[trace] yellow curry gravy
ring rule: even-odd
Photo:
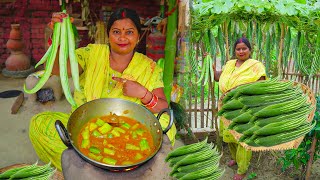
[[[115,165],[129,165],[137,163],[144,160],[149,157],[149,155],[155,151],[155,148],[152,136],[148,129],[141,123],[131,118],[123,116],[118,116],[114,114],[109,115],[91,119],[86,125],[82,128],[78,138],[78,146],[81,152],[86,156],[92,159],[106,164]],[[111,119],[114,120],[118,117],[118,124],[108,123]]]

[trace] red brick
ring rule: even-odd
[[[41,48],[45,47],[44,46],[44,43],[39,43],[41,42],[37,43],[32,43],[32,48],[36,49]]]
[[[25,30],[24,32],[23,30],[23,34],[22,32],[23,37],[28,37],[29,35],[29,38],[31,34],[29,30]]]
[[[32,15],[34,17],[45,17],[49,16],[49,12],[47,11],[36,11],[38,12],[33,12]]]
[[[44,32],[44,28],[40,29],[38,29],[40,34],[44,34],[45,30]]]
[[[31,31],[31,35],[34,34],[39,34],[39,28],[32,28]]]
[[[31,42],[32,44],[37,43],[43,43],[44,42],[44,38],[42,39],[31,39]]]
[[[0,15],[6,16],[12,12],[12,10],[3,8],[1,8],[0,11]]]
[[[21,24],[27,20],[27,18],[25,17],[15,17],[14,20],[15,23],[17,23]]]
[[[36,39],[44,39],[44,35],[39,33],[33,34],[32,32],[31,36],[32,40],[33,38]]]
[[[12,17],[10,18],[5,18],[4,23],[4,27],[10,27],[11,24],[14,23],[14,19]]]
[[[31,24],[35,25],[35,24],[39,25],[37,24],[42,24],[42,19],[40,18],[32,18],[31,20]]]
[[[32,54],[38,54],[40,52],[36,49],[33,49],[32,52]]]

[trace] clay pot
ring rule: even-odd
[[[5,63],[6,67],[6,70],[11,71],[24,71],[30,69],[30,61],[29,57],[24,54],[22,50],[24,47],[24,43],[22,40],[21,36],[20,25],[18,24],[12,24],[11,26],[10,37],[6,44],[7,47],[11,52],[10,56],[7,59]]]
[[[20,40],[8,39],[10,40],[8,40],[6,45],[8,49],[15,51],[18,51],[24,48],[24,43]]]
[[[10,33],[9,38],[10,39],[20,40],[22,37],[20,29],[20,24],[11,24],[11,29]]]
[[[18,51],[16,52],[12,51],[10,56],[7,59],[5,63],[6,69],[12,71],[21,71],[26,70],[30,68],[30,61],[29,57],[25,55],[22,51]]]

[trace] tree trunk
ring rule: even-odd
[[[316,135],[318,134],[315,131],[313,138],[310,150],[310,158],[307,165],[306,175],[305,180],[310,180],[312,166],[314,157],[315,150],[317,141]]]

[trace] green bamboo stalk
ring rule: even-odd
[[[288,59],[290,55],[291,47],[291,31],[290,27],[287,27],[287,29],[284,42],[283,61],[284,68],[287,67],[289,59]]]
[[[272,48],[271,41],[270,31],[267,31],[266,39],[265,52],[265,62],[267,75],[269,78],[270,74],[270,68],[271,56],[269,55],[271,55],[270,51],[271,53],[271,46]]]
[[[61,11],[65,11],[66,9],[66,4],[65,0],[62,0]]]
[[[284,36],[285,26],[282,22],[280,29],[281,30],[280,41],[279,48],[278,63],[278,67],[277,65],[278,71],[278,76],[281,76],[282,74],[282,58],[283,48]]]
[[[226,43],[225,47],[226,51],[226,61],[229,61],[230,60],[229,53],[229,43],[228,30],[228,26],[229,24],[226,20],[223,25],[224,27],[225,43]]]
[[[178,13],[176,9],[172,14],[168,16],[167,27],[166,41],[165,48],[165,59],[163,76],[164,86],[164,93],[169,104],[170,102],[171,92],[172,88],[174,71],[174,63],[176,52],[176,47],[177,35],[176,37],[177,31],[177,17]],[[176,1],[177,0],[169,0],[168,3],[168,7],[169,11],[174,8]]]

